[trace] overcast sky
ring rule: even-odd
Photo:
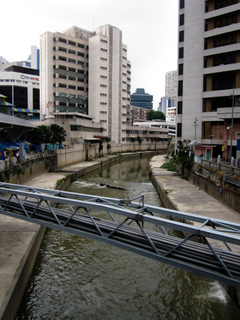
[[[156,109],[161,98],[165,93],[165,73],[177,69],[177,35],[178,13],[178,0],[68,0],[42,0],[38,1],[28,0],[9,0],[1,2],[0,34],[1,32],[0,55],[9,61],[26,60],[30,53],[32,44],[40,47],[39,36],[47,31],[54,32],[63,32],[72,26],[76,26],[91,31],[105,24],[110,24],[122,30],[123,34],[123,43],[128,47],[128,58],[131,62],[132,66],[132,74],[131,93],[135,92],[136,88],[144,88],[145,92],[154,96],[154,109]]]

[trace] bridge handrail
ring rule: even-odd
[[[230,222],[222,220],[213,219],[209,217],[203,217],[168,209],[145,205],[141,207],[138,203],[127,201],[129,205],[123,209],[121,204],[125,202],[123,199],[119,199],[87,195],[49,189],[35,188],[19,185],[0,183],[0,193],[6,193],[23,197],[39,199],[53,203],[60,203],[89,209],[90,210],[99,210],[123,216],[130,219],[166,227],[186,233],[231,243],[236,245],[240,245],[240,224]],[[200,227],[189,224],[185,222],[180,222],[166,219],[148,214],[149,212],[177,218],[186,221],[196,221],[202,223]],[[131,208],[141,209],[142,212],[137,212],[130,210]],[[217,226],[218,226],[222,229],[217,230],[210,229]],[[89,200],[94,200],[98,202],[92,202]],[[79,200],[79,198],[83,198],[84,200]],[[211,228],[207,228],[209,225]]]

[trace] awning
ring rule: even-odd
[[[112,139],[108,136],[94,135],[95,138],[98,138],[107,140],[111,140]]]
[[[0,105],[3,106],[12,106],[14,105],[10,103],[5,101],[0,101]]]
[[[85,141],[92,142],[96,142],[102,140],[98,138],[84,138]]]
[[[40,113],[40,111],[35,109],[29,109],[17,108],[13,107],[12,106],[11,111],[17,112],[30,113]]]

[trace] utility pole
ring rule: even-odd
[[[234,107],[234,87],[233,87],[232,102],[232,111],[231,126],[231,136],[230,151],[230,157],[229,162],[231,165],[232,152],[232,148],[233,132],[233,123]]]
[[[198,120],[196,116],[194,121],[195,129],[195,143],[196,141],[196,132],[197,122]]]

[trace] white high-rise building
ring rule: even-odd
[[[174,104],[170,107],[172,108],[175,107],[176,109],[177,94],[178,78],[177,74],[177,70],[173,70],[175,71],[170,71],[165,74],[165,95],[167,98],[171,98],[174,100]]]
[[[240,0],[218,1],[210,0],[206,1],[194,0],[179,0],[179,7],[178,79],[177,134],[178,140],[195,140],[199,144],[208,146],[211,145],[213,149],[213,157],[220,155],[225,159],[229,159],[231,155],[235,157],[236,153],[237,137],[237,132],[240,132],[240,58]]]
[[[122,42],[122,32],[117,28],[110,25],[105,25],[92,32],[75,27],[69,29],[63,33],[58,32],[54,33],[47,32],[42,35],[40,43],[41,49],[41,109],[42,119],[50,116],[56,112],[65,112],[67,111],[85,113],[93,117],[95,122],[101,122],[103,129],[103,135],[110,137],[112,141],[119,143],[126,141],[126,125],[127,107],[130,103],[131,64],[127,59],[127,48]]]

